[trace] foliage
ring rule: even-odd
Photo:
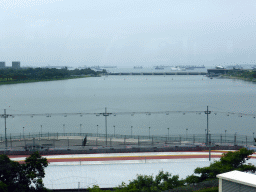
[[[17,162],[10,160],[8,156],[4,155],[0,155],[0,187],[1,191],[15,192],[36,191],[47,191],[44,187],[42,180],[42,179],[45,175],[44,168],[48,166],[48,163],[46,158],[42,158],[38,152],[34,152],[31,156],[27,157],[24,164],[20,164]]]
[[[95,72],[95,71],[90,69],[90,68],[83,69],[67,70],[67,68],[60,69],[52,68],[51,69],[47,68],[22,68],[18,69],[9,68],[5,69],[0,69],[0,81],[3,82],[11,82],[28,81],[32,81],[51,80],[69,78],[76,76],[91,75],[96,76],[101,72]]]
[[[230,76],[232,76],[238,78],[247,79],[253,81],[255,81],[256,77],[256,71],[254,70],[231,70],[233,71],[229,71],[228,74]]]
[[[214,163],[211,163],[210,166],[201,168],[199,167],[195,169],[194,173],[201,175],[199,176],[191,175],[186,178],[186,183],[189,184],[197,183],[208,179],[212,179],[216,178],[216,175],[234,170],[245,171],[255,172],[256,171],[256,167],[252,165],[249,165],[243,164],[250,158],[249,155],[253,154],[254,150],[248,150],[245,148],[243,148],[238,151],[232,152],[228,152],[221,157],[219,161],[214,161]]]
[[[218,192],[218,187],[211,187],[213,188],[209,188],[196,191],[197,192]]]
[[[211,188],[218,187],[218,179],[215,179],[211,180],[205,181],[191,185],[187,185],[182,187],[175,188],[171,190],[168,190],[168,192],[190,192],[206,189]]]
[[[175,188],[176,187],[181,186],[183,185],[183,181],[179,180],[179,176],[177,175],[171,176],[171,174],[167,172],[165,173],[162,171],[160,171],[158,175],[157,174],[154,180],[154,178],[151,174],[151,176],[143,175],[137,175],[137,178],[133,180],[127,185],[124,183],[116,189],[117,192],[122,191],[141,192],[145,191],[149,192],[154,191],[162,191]]]

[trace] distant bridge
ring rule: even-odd
[[[108,73],[108,75],[205,75],[208,73],[206,72],[140,72],[142,73],[134,72],[125,72],[127,73],[122,72],[120,73]]]

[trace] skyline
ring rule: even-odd
[[[6,66],[10,66],[12,61],[20,61],[22,66],[68,66],[77,67],[81,66],[110,65],[121,67],[168,65],[202,65],[209,66],[224,65],[247,64],[253,65],[256,63],[255,14],[256,2],[249,0],[245,3],[237,1],[206,1],[199,0],[186,1],[157,1],[153,0],[145,1],[123,1],[111,0],[103,1],[97,0],[89,1],[47,0],[30,1],[20,0],[7,0],[0,3],[0,25],[2,29],[0,33],[0,61],[5,61]]]

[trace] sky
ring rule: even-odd
[[[207,66],[245,64],[256,64],[256,0],[250,0],[241,1],[237,0],[146,0],[0,0],[0,61],[5,61],[6,66],[11,66],[11,61],[20,61],[22,66],[70,66],[75,67],[82,66],[107,65],[122,67],[166,65],[203,65]]]

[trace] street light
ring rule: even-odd
[[[41,126],[41,137],[42,135],[42,124]]]
[[[253,133],[253,146],[255,141],[254,138],[254,131]]]
[[[24,126],[23,128],[23,140],[24,138]]]
[[[150,126],[149,128],[149,140],[150,138]]]
[[[82,124],[80,124],[80,136],[81,134],[81,128]]]
[[[65,137],[65,124],[63,124],[63,131]]]
[[[133,126],[131,126],[131,138],[132,136],[132,130]]]
[[[115,136],[115,126],[113,126],[114,128],[114,138]]]
[[[227,130],[225,130],[225,144],[226,142],[226,134]]]
[[[186,142],[187,140],[187,133],[188,129],[186,129]]]
[[[169,139],[169,128],[167,128],[168,132],[168,141]]]
[[[97,138],[98,136],[98,124],[97,126]]]

